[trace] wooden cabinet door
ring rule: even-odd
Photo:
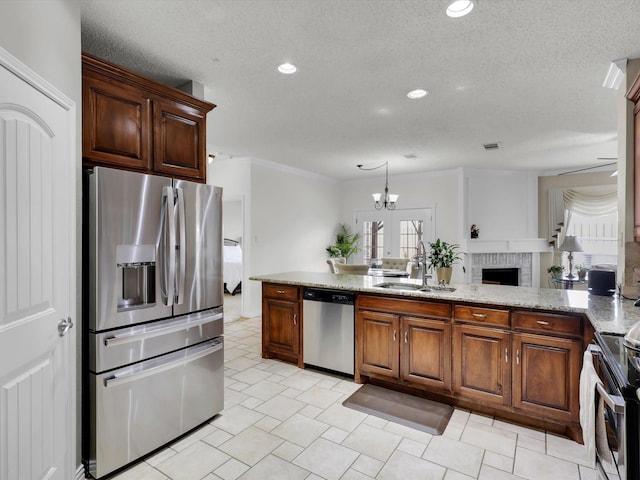
[[[581,366],[581,342],[577,340],[549,337],[540,335],[515,333],[513,337],[514,360],[513,365],[513,406],[559,420],[578,421],[579,413],[579,378]]]
[[[362,374],[376,374],[395,378],[399,378],[399,316],[387,313],[360,310],[357,317],[356,328],[357,347],[356,352],[356,367]]]
[[[299,335],[299,302],[266,298],[263,303],[263,357],[268,358],[270,353],[282,353],[286,355],[292,355],[297,357],[299,350],[299,344],[300,340]]]
[[[451,390],[451,325],[445,321],[411,317],[402,317],[402,335],[400,347],[401,353],[401,376],[403,380],[447,390]]]
[[[110,83],[86,76],[83,80],[83,157],[97,163],[128,169],[147,171],[151,169],[151,115],[150,100],[140,91],[126,85]]]
[[[153,109],[154,135],[154,170],[163,174],[197,180],[204,182],[206,178],[206,165],[205,160],[206,143],[205,118],[203,114],[194,109],[176,102],[165,100],[154,100]]]
[[[457,394],[480,402],[504,405],[511,405],[510,376],[510,344],[511,336],[509,332],[497,329],[468,325],[454,325],[453,390]]]

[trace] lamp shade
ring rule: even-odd
[[[566,236],[562,244],[559,248],[560,251],[577,252],[582,252],[583,250],[576,236]]]

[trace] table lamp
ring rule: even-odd
[[[573,264],[573,252],[582,252],[583,250],[576,236],[566,236],[562,244],[559,248],[560,251],[564,251],[569,252],[568,258],[569,262],[569,272],[566,278],[575,278],[572,272]]]

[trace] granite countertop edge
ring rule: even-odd
[[[623,335],[627,333],[631,326],[640,320],[640,308],[633,306],[633,300],[612,296],[604,296],[590,295],[587,291],[474,284],[464,284],[452,285],[456,290],[452,292],[440,291],[435,292],[413,291],[380,288],[374,285],[386,282],[420,284],[419,280],[360,275],[350,275],[315,272],[294,271],[273,274],[252,276],[249,280],[281,284],[349,291],[401,297],[429,299],[530,309],[585,314],[597,332],[605,334]]]

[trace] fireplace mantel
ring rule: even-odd
[[[531,253],[535,253],[552,252],[553,250],[546,239],[542,238],[524,238],[522,239],[498,239],[494,240],[474,239],[467,239],[461,247],[462,250],[468,254],[477,253],[518,253],[522,252]]]

